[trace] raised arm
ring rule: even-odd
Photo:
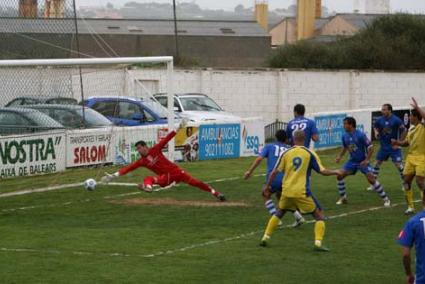
[[[425,117],[425,111],[420,107],[419,106],[415,98],[413,97],[412,96],[412,101],[411,106],[418,111],[421,115],[424,120]]]
[[[188,122],[187,119],[182,119],[176,131],[174,131],[174,130],[168,133],[166,137],[162,138],[157,144],[152,147],[161,149],[164,148],[167,143],[173,138],[174,138],[177,132],[178,131],[186,127]]]
[[[156,144],[151,148],[157,148],[161,149],[165,147],[165,146],[171,139],[175,137],[176,133],[174,130],[170,132]]]

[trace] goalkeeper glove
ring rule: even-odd
[[[105,177],[104,175],[101,179],[101,182],[106,184],[110,182],[115,178],[119,176],[119,173],[117,172],[113,174],[108,174],[110,173],[105,172]]]

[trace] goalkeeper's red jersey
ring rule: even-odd
[[[118,171],[120,176],[123,175],[140,167],[145,167],[152,171],[158,175],[169,173],[179,173],[183,170],[175,164],[170,161],[163,155],[162,150],[169,141],[176,135],[176,131],[171,131],[167,136],[162,139],[150,149],[146,157],[142,157],[138,160],[122,168]]]

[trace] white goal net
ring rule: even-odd
[[[174,129],[174,113],[170,102],[167,109],[160,105],[152,95],[151,81],[138,80],[129,70],[134,69],[143,69],[146,65],[151,69],[163,69],[166,75],[155,79],[159,91],[167,93],[171,103],[173,91],[173,57],[148,57],[118,58],[0,60],[0,178],[6,178],[63,171],[68,168],[87,166],[96,166],[108,164],[127,164],[137,159],[137,153],[134,148],[134,143],[142,139],[149,144],[154,144],[170,129]],[[168,154],[171,160],[174,156],[174,141],[169,141]]]

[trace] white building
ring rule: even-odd
[[[365,0],[365,13],[368,14],[386,14],[390,13],[390,0]]]

